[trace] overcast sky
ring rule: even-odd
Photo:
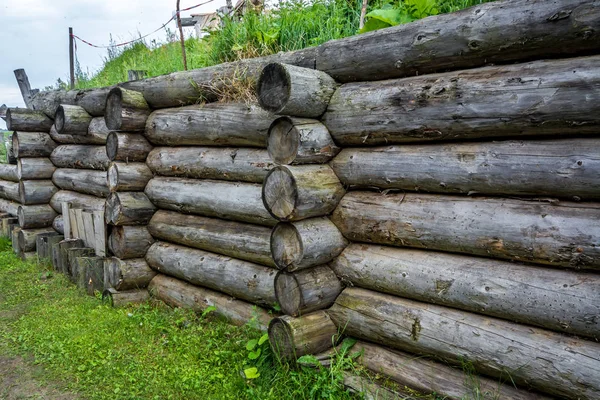
[[[108,45],[111,33],[116,42],[129,40],[138,36],[138,32],[144,35],[159,27],[170,18],[176,7],[176,0],[0,0],[0,32],[3,39],[0,49],[0,105],[4,103],[8,106],[24,106],[13,72],[16,68],[24,68],[28,75],[32,88],[43,88],[54,84],[59,77],[68,82],[69,69],[68,28],[73,26],[74,34],[97,45]],[[107,53],[106,49],[98,49],[77,41],[77,54],[82,70],[97,71],[102,65],[103,59]],[[225,0],[214,0],[208,4],[181,14],[185,17],[192,13],[212,12],[225,4]],[[207,0],[181,0],[181,9],[198,4]],[[166,37],[165,31],[161,30],[147,39],[164,41]],[[173,30],[177,27],[172,21],[168,26]],[[0,118],[0,130],[6,126]],[[185,28],[187,36],[193,28]]]

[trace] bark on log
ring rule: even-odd
[[[118,86],[142,92],[149,105],[154,108],[178,107],[185,104],[192,104],[204,101],[213,101],[217,99],[219,93],[230,91],[231,82],[243,80],[252,84],[257,80],[263,67],[272,62],[279,62],[311,68],[315,66],[316,49],[310,48],[303,50],[287,53],[282,53],[259,58],[242,60],[194,70],[178,72],[147,79],[122,83]]]
[[[336,174],[345,185],[359,187],[371,187],[436,192],[472,194],[477,193],[515,195],[545,195],[588,200],[600,198],[600,187],[596,184],[600,179],[600,156],[596,150],[600,145],[600,140],[579,138],[574,140],[517,141],[431,145],[410,145],[363,149],[344,149],[330,164]]]
[[[345,39],[330,41],[318,47],[316,68],[326,72],[339,81],[367,81],[417,75],[423,75],[436,71],[473,68],[490,63],[497,64],[545,58],[557,58],[582,54],[597,53],[600,48],[600,14],[597,2],[590,0],[559,0],[555,1],[535,0],[518,0],[509,2],[492,2],[453,13],[434,16],[414,22]]]
[[[1,194],[0,196],[0,211],[5,212],[11,215],[16,217],[18,214],[18,207],[21,205],[17,202],[8,200],[1,197]]]
[[[12,147],[15,158],[36,157],[49,157],[53,150],[57,146],[48,133],[40,132],[14,132],[12,136]]]
[[[0,180],[3,180],[13,182],[18,182],[19,180],[17,172],[18,167],[15,165],[0,163]]]
[[[273,230],[271,234],[270,246],[273,259],[279,269],[284,269],[290,272],[324,264],[337,257],[348,244],[348,242],[334,224],[327,217],[323,217],[288,223],[279,223]]]
[[[107,137],[110,131],[106,127],[103,117],[97,117],[92,119],[89,126],[87,135],[68,135],[58,133],[54,125],[50,128],[50,136],[56,143],[65,144],[76,144],[99,145],[105,145],[106,143]]]
[[[140,258],[125,260],[120,259],[116,257],[111,257],[104,260],[103,275],[104,289],[113,288],[119,291],[146,288],[150,282],[157,274],[155,271],[150,268],[144,258]]]
[[[147,118],[150,115],[151,111],[142,93],[132,90],[116,87],[110,91],[106,100],[105,119],[106,125],[109,129],[119,131],[144,131]]]
[[[36,235],[44,233],[55,232],[52,227],[43,227],[45,228],[20,229],[18,234],[19,248],[24,252],[34,251],[36,246]]]
[[[600,344],[564,336],[553,332],[439,306],[422,303],[358,288],[346,288],[327,312],[338,327],[345,327],[344,333],[358,338],[377,342],[393,348],[425,355],[432,355],[450,362],[471,361],[481,373],[501,378],[508,371],[512,380],[518,384],[526,384],[551,395],[569,398],[596,398],[600,393]]]
[[[85,279],[85,276],[80,278],[79,272],[84,271],[84,268],[80,268],[79,258],[85,258],[94,257],[94,249],[87,247],[80,248],[71,248],[67,250],[67,256],[69,273],[67,274],[72,282],[78,285],[83,283],[83,279]],[[83,267],[83,265],[80,266]]]
[[[284,313],[295,317],[309,313],[313,311],[325,309],[332,305],[335,300],[342,290],[342,285],[333,270],[327,266],[320,266],[313,268],[293,273],[281,271],[276,275],[274,283],[277,301]]]
[[[250,182],[255,183],[262,183],[270,169],[275,166],[272,162],[266,150],[262,149],[237,148],[199,147],[156,147],[148,155],[146,163],[156,175],[166,176]]]
[[[144,257],[148,249],[154,241],[146,226],[114,226],[108,240],[108,245],[111,252],[117,257],[121,259],[128,259]]]
[[[45,132],[50,131],[50,127],[53,125],[53,121],[41,111],[36,111],[26,108],[8,108],[6,111],[6,130],[13,131]]]
[[[266,140],[268,128],[276,116],[263,110],[256,105],[250,105],[243,103],[212,103],[208,104],[153,111],[147,121],[145,135],[152,144],[159,145],[179,146],[184,145],[221,146],[266,147]]]
[[[333,211],[346,192],[333,171],[328,165],[304,165],[302,166],[278,166],[271,170],[263,182],[262,197],[264,206],[274,218],[284,221],[296,221],[312,217],[324,216]]]
[[[85,290],[88,295],[94,295],[94,291],[97,290],[101,292],[104,290],[103,285],[103,268],[104,260],[100,257],[93,256],[93,251],[91,256],[79,256],[74,262],[74,268],[76,280],[75,282],[79,288]]]
[[[335,144],[329,132],[325,126],[317,120],[303,118],[281,117],[273,122],[269,129],[267,143],[268,154],[275,163],[280,164],[319,164],[326,163],[337,154],[341,150]]]
[[[75,101],[76,91],[53,90],[51,91],[45,91],[35,94],[32,98],[32,105],[34,110],[42,111],[50,118],[54,119],[58,108],[61,104],[75,105]]]
[[[234,325],[241,326],[247,324],[254,326],[265,332],[269,323],[272,318],[266,310],[244,301],[238,300],[225,294],[208,289],[192,285],[181,280],[164,275],[158,274],[151,281],[148,289],[150,293],[170,306],[184,308],[189,308],[200,314],[209,307],[214,307],[216,308],[212,313],[217,315],[225,319]]]
[[[52,223],[52,227],[58,232],[61,234],[64,234],[64,223],[63,216],[59,214],[54,219]]]
[[[324,113],[331,97],[338,86],[334,79],[322,71],[294,66],[280,63],[270,63],[262,69],[257,85],[257,93],[259,104],[266,110],[275,114],[317,118]]]
[[[600,322],[595,316],[600,314],[600,276],[511,263],[482,258],[410,249],[397,249],[383,246],[351,244],[330,265],[341,280],[352,285],[430,303],[438,304],[533,325],[557,331],[600,339]]]
[[[352,83],[341,86],[333,96],[323,120],[333,138],[339,146],[385,145],[399,143],[440,140],[461,140],[477,138],[510,137],[541,135],[566,135],[597,134],[600,124],[600,105],[595,97],[600,89],[600,75],[597,68],[600,56],[573,59],[541,61],[524,64],[491,67],[377,82]]]
[[[55,193],[57,193],[59,189],[54,184],[52,180],[23,180],[19,182],[19,196],[21,204],[25,205],[44,204],[48,204]]]
[[[107,197],[110,193],[107,182],[107,173],[104,171],[100,171],[84,169],[80,169],[58,168],[53,175],[52,180],[56,186],[64,190],[70,190],[99,197]]]
[[[316,312],[296,318],[287,315],[272,319],[269,325],[268,330],[269,340],[271,347],[277,358],[284,361],[294,362],[303,355],[319,353],[333,347],[338,339],[338,329],[325,311],[316,311]]]
[[[54,165],[59,168],[75,168],[84,169],[107,170],[110,163],[106,153],[106,146],[78,145],[60,145],[55,148],[50,157]]]
[[[17,162],[17,169],[16,169],[18,180],[34,180],[51,179],[56,168],[49,158],[41,157],[43,158],[20,158]]]
[[[151,246],[146,255],[146,260],[151,267],[159,272],[184,280],[190,283],[226,293],[237,298],[271,308],[275,303],[275,296],[273,282],[276,271],[272,268],[204,251],[161,242],[156,242]]]
[[[94,117],[100,117],[104,116],[106,103],[108,94],[113,87],[103,87],[101,88],[85,89],[76,91],[75,98],[75,104],[83,108],[88,113]]]
[[[13,201],[20,202],[19,189],[19,183],[8,181],[0,180],[0,197],[4,199]],[[16,213],[12,215],[17,215]]]
[[[269,226],[273,226],[276,222],[266,210],[261,199],[261,188],[259,184],[177,178],[155,177],[146,186],[145,192],[151,201],[160,208],[183,212],[196,214]]]
[[[106,201],[105,210],[105,223],[113,225],[147,225],[157,209],[145,194],[140,192],[121,192],[117,193],[111,193]]]
[[[51,226],[57,214],[49,204],[42,204],[38,205],[30,205],[32,206],[22,205],[18,207],[18,218],[19,226],[24,229],[39,228]]]
[[[135,133],[112,132],[107,136],[106,147],[106,154],[111,161],[140,162],[144,162],[152,149],[152,145],[146,139],[142,134]]]
[[[147,183],[153,176],[153,174],[149,167],[144,163],[134,163],[112,162],[109,167],[107,177],[109,189],[112,192],[137,191],[143,191]]]
[[[58,107],[54,120],[55,120],[55,128],[59,134],[78,135],[87,135],[89,125],[93,117],[89,114],[81,106],[63,104]]]
[[[38,234],[36,237],[36,249],[38,260],[50,260],[52,255],[52,246],[58,243],[64,239],[64,238],[60,233],[56,232],[47,232],[49,233]]]
[[[148,290],[144,289],[118,292],[114,289],[110,288],[105,290],[104,290],[102,295],[103,301],[107,303],[113,307],[125,307],[129,305],[136,304],[140,304],[145,302],[149,300],[150,296]]]
[[[560,267],[594,269],[600,269],[600,249],[596,243],[600,234],[600,205],[596,203],[545,203],[541,201],[530,201],[490,198],[472,198],[453,196],[408,194],[383,195],[365,192],[350,192],[342,201],[331,219],[349,240],[407,247],[413,247],[530,262]]]
[[[62,214],[62,203],[66,202],[71,204],[71,208],[79,208],[89,210],[104,210],[105,203],[105,199],[72,191],[60,190],[50,199],[50,204],[57,213]]]
[[[170,211],[159,210],[153,216],[148,225],[148,229],[153,237],[170,242],[184,245],[268,266],[275,267],[269,244],[271,232],[270,228],[249,224],[199,216],[186,215]]]

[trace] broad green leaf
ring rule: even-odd
[[[258,340],[254,339],[252,339],[247,343],[246,348],[249,352],[250,351],[254,350],[258,343]]]
[[[244,369],[244,374],[247,380],[248,379],[255,379],[259,377],[260,375],[257,368],[256,367],[252,367],[250,368]]]
[[[317,358],[313,355],[306,355],[299,357],[297,361],[299,364],[306,365],[314,365],[319,366],[320,364]]]
[[[251,352],[248,354],[248,358],[251,360],[255,360],[259,357],[261,353],[261,349],[259,348],[255,351]]]
[[[259,346],[266,342],[267,340],[268,342],[268,333],[266,333],[259,339],[258,344]]]

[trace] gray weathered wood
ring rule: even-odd
[[[264,206],[274,218],[284,221],[296,221],[312,217],[323,216],[333,211],[346,192],[333,171],[328,165],[303,165],[301,166],[278,166],[271,170],[263,182],[262,197]]]
[[[64,190],[69,190],[92,195],[99,197],[107,197],[110,192],[108,187],[107,178],[107,173],[103,171],[83,169],[59,168],[53,174],[52,180],[57,187]]]
[[[65,202],[70,203],[73,208],[84,208],[87,210],[104,210],[105,199],[72,191],[64,190],[60,190],[50,199],[50,204],[58,213],[62,213],[62,203]]]
[[[45,157],[38,157],[34,158],[20,158],[17,162],[17,174],[18,180],[24,180],[51,179],[56,168],[50,159]]]
[[[54,122],[42,112],[33,110],[26,108],[8,108],[6,112],[6,126],[7,130],[12,131],[46,132],[49,131]]]
[[[155,174],[165,176],[223,180],[262,183],[269,170],[275,166],[265,149],[241,148],[195,147],[156,147],[148,155],[146,163]]]
[[[154,270],[150,268],[144,258],[136,258],[124,260],[117,257],[109,257],[104,260],[103,275],[104,289],[113,288],[119,291],[146,288],[150,282],[157,274]]]
[[[87,135],[80,135],[58,134],[54,125],[51,128],[49,133],[51,137],[56,143],[65,144],[77,144],[100,145],[105,145],[109,131],[106,127],[103,117],[94,117],[90,123]]]
[[[187,215],[170,211],[158,210],[148,224],[148,230],[155,238],[241,259],[272,267],[275,267],[269,244],[271,232],[270,228],[256,225],[199,216]]]
[[[3,180],[13,182],[18,182],[19,180],[17,172],[18,168],[18,166],[16,165],[0,163],[0,180]]]
[[[2,229],[2,236],[6,237],[10,239],[12,238],[12,230],[16,225],[18,228],[18,218],[12,217],[5,217],[1,219]]]
[[[36,235],[44,233],[55,232],[52,227],[45,227],[43,228],[20,229],[18,233],[19,248],[24,252],[34,251],[36,244]]]
[[[99,88],[85,89],[76,91],[75,98],[75,104],[83,108],[86,112],[94,117],[100,117],[104,116],[106,103],[108,94],[113,87],[103,87]]]
[[[65,238],[67,238],[65,232],[65,228],[66,224],[64,223],[64,219],[63,215],[58,214],[54,219],[52,223],[52,227],[58,232],[61,234],[65,235]]]
[[[600,199],[600,154],[597,150],[600,146],[600,140],[579,138],[574,139],[447,144],[411,145],[355,149],[344,149],[330,164],[344,185],[358,187],[371,187],[434,192],[471,194],[537,195],[556,196],[573,199]]]
[[[149,290],[143,289],[127,291],[121,291],[119,292],[114,289],[110,288],[103,291],[102,295],[103,301],[107,303],[113,307],[125,307],[129,305],[135,304],[139,304],[147,302],[150,298],[148,291]]]
[[[20,204],[18,202],[7,200],[3,198],[0,195],[0,211],[5,212],[15,217],[17,216],[18,212],[18,208]]]
[[[141,192],[114,192],[109,195],[105,205],[105,220],[107,224],[116,225],[147,225],[157,209],[155,205],[150,200],[146,194]]]
[[[96,240],[94,226],[93,211],[88,211],[82,210],[82,216],[85,232],[85,242],[86,246],[91,248],[95,250],[96,244]]]
[[[424,355],[432,355],[450,362],[471,362],[479,372],[494,377],[503,377],[509,370],[511,380],[518,384],[528,384],[540,391],[557,396],[569,398],[597,398],[600,392],[600,344],[565,336],[554,332],[439,306],[427,304],[358,288],[346,288],[328,311],[336,326],[344,328],[344,333],[362,339],[373,341],[397,349]]]
[[[140,162],[144,162],[149,153],[152,149],[152,146],[141,133],[136,133],[112,132],[107,136],[106,147],[106,154],[111,161]]]
[[[269,155],[273,161],[279,164],[315,164],[326,163],[337,154],[340,150],[335,144],[327,129],[322,123],[317,120],[304,118],[280,117],[272,123],[268,132],[267,147]]]
[[[223,318],[235,325],[241,326],[247,324],[251,326],[257,326],[260,330],[265,331],[272,317],[265,309],[222,293],[190,284],[184,281],[160,274],[158,274],[150,282],[148,289],[152,295],[169,305],[175,307],[191,309],[200,314],[209,307],[217,308],[211,313]]]
[[[67,200],[60,203],[59,204],[61,208],[58,212],[63,218],[63,233],[66,239],[70,239],[74,238],[73,233],[71,229],[70,215],[71,203]],[[56,208],[52,204],[53,199],[55,199],[56,195],[51,200],[51,207],[57,211]],[[53,225],[54,228],[54,222]]]
[[[96,256],[101,257],[106,257],[107,251],[107,231],[105,222],[104,211],[92,210],[93,217],[94,233],[94,245]]]
[[[59,168],[75,168],[86,169],[107,170],[110,163],[110,161],[107,156],[105,146],[97,145],[84,145],[71,144],[67,145],[60,145],[55,148],[50,156],[50,158],[55,166]]]
[[[11,201],[20,202],[19,191],[19,183],[4,180],[0,180],[0,198],[6,199]],[[12,215],[17,215],[17,213],[11,213]],[[6,210],[9,212],[11,211]]]
[[[273,258],[278,268],[291,272],[316,266],[327,263],[339,255],[349,243],[334,224],[326,217],[319,217],[290,223],[284,222],[279,223],[272,231],[270,241],[270,247]]]
[[[58,107],[62,104],[74,105],[75,101],[76,91],[53,90],[51,91],[45,91],[37,93],[32,96],[32,109],[44,112],[49,118],[55,118]]]
[[[51,226],[57,214],[49,204],[42,204],[38,205],[21,205],[18,209],[18,218],[19,226],[24,229],[39,228]]]
[[[79,259],[82,258],[94,257],[94,249],[87,247],[83,247],[79,248],[71,248],[67,250],[68,270],[68,275],[71,281],[74,283],[82,286],[83,280],[85,276],[81,277],[81,284],[80,281],[80,272],[85,272],[85,268],[79,268],[86,265],[79,265]]]
[[[596,97],[600,87],[600,75],[597,66],[600,61],[600,56],[562,60],[537,61],[525,64],[490,67],[386,81],[345,84],[336,91],[322,120],[339,146],[377,145],[438,140],[460,140],[478,138],[530,136],[535,135],[564,135],[596,134],[600,125],[600,104]]]
[[[87,135],[89,125],[93,117],[85,111],[82,107],[75,105],[71,105],[61,104],[58,108],[54,118],[56,131],[60,134],[77,135]]]
[[[600,314],[600,276],[519,264],[483,258],[411,249],[359,244],[352,244],[330,263],[331,267],[342,280],[352,285],[426,302],[452,307],[563,332],[600,339],[600,322],[595,316]]]
[[[16,79],[24,102],[27,108],[30,109],[33,107],[32,98],[35,93],[31,88],[29,80],[27,75],[24,69],[15,69],[14,74]]]
[[[334,79],[322,71],[280,63],[272,63],[265,66],[260,75],[257,85],[257,93],[259,104],[266,110],[276,114],[303,117],[318,117],[324,113],[331,97],[338,86]]]
[[[515,0],[504,2],[491,2],[450,14],[439,15],[345,39],[330,41],[317,48],[317,69],[324,71],[339,81],[367,81],[426,74],[436,71],[471,68],[491,63],[498,64],[535,59],[564,57],[582,54],[597,53],[600,48],[600,15],[597,2],[593,0]]]
[[[543,264],[560,267],[594,269],[600,269],[600,248],[597,244],[597,239],[600,235],[600,203],[581,203],[532,201],[492,198],[474,198],[438,195],[404,194],[384,195],[366,192],[351,192],[344,197],[331,218],[348,240],[422,248]]]
[[[160,208],[195,214],[269,226],[275,225],[276,221],[266,210],[261,199],[261,188],[259,184],[218,181],[214,180],[198,180],[181,178],[154,177],[146,187],[145,192],[150,200]]]
[[[154,241],[146,226],[113,226],[108,241],[108,246],[111,252],[117,257],[121,259],[141,258],[145,256],[148,249]]]
[[[36,235],[36,249],[38,260],[51,260],[52,254],[52,247],[64,239],[63,235],[57,232],[49,232]]]
[[[115,87],[110,91],[106,100],[105,118],[106,126],[111,130],[135,132],[138,131],[144,131],[147,119],[151,112],[149,107],[141,92],[134,91],[119,87]]]
[[[11,232],[11,237],[10,235],[13,252],[20,257],[23,252],[23,249],[21,249],[19,239],[18,241],[19,235],[19,233],[21,229],[16,225]]]
[[[153,145],[165,145],[174,146],[185,145],[258,147],[265,148],[268,129],[276,116],[263,110],[258,105],[241,103],[213,103],[209,104],[183,107],[153,111],[147,121],[145,135]]]
[[[56,146],[56,143],[51,138],[49,134],[44,132],[14,132],[12,135],[12,147],[15,158],[34,157],[49,157]]]
[[[79,288],[85,290],[88,295],[93,295],[96,290],[101,292],[104,290],[103,285],[103,268],[104,260],[99,257],[93,256],[93,251],[87,251],[91,255],[77,257],[74,262],[73,270],[76,271],[74,275],[76,279],[75,282]]]
[[[21,204],[27,205],[42,204],[48,204],[54,194],[58,192],[59,189],[54,185],[53,181],[48,179],[49,180],[23,180],[19,182],[19,196]]]
[[[151,267],[159,272],[184,280],[190,283],[226,293],[237,298],[268,307],[272,307],[275,303],[275,296],[273,282],[276,273],[275,269],[244,261],[204,251],[156,241],[150,248],[146,255],[146,260]]]
[[[108,171],[107,177],[109,189],[112,192],[135,191],[143,191],[147,183],[154,175],[146,163],[136,162],[125,163],[123,162],[111,162]]]

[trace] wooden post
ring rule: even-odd
[[[61,205],[62,210],[63,222],[64,237],[65,239],[69,239],[73,238],[71,229],[70,220],[70,210],[71,204],[68,202],[63,202]]]
[[[101,257],[106,257],[106,229],[104,219],[104,211],[93,211],[95,246],[96,256]]]
[[[185,42],[182,28],[180,10],[180,0],[177,0],[176,6],[177,18],[177,24],[179,29],[180,39],[182,50],[182,55],[184,68],[187,72],[187,61],[185,47]]]
[[[75,84],[74,69],[74,45],[73,28],[69,26],[69,54],[70,76],[70,89],[74,89]]]
[[[32,90],[29,82],[28,77],[24,69],[18,69],[14,71],[15,77],[17,81],[20,90],[25,104],[28,109],[32,109],[31,96],[32,98]]]

